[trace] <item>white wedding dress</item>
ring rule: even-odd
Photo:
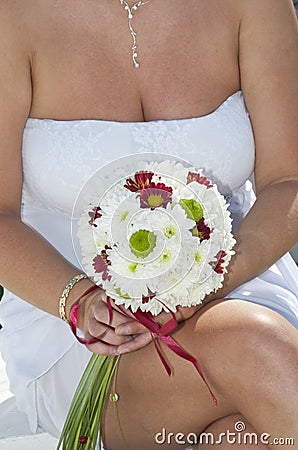
[[[51,243],[66,259],[79,266],[74,253],[71,236],[71,214],[77,195],[85,181],[98,169],[111,161],[126,155],[146,152],[165,153],[183,158],[199,168],[204,168],[206,173],[218,186],[229,202],[236,227],[252,205],[255,199],[249,179],[253,172],[255,153],[254,139],[250,121],[241,91],[232,95],[211,114],[191,119],[129,123],[93,120],[58,121],[43,119],[29,119],[24,130],[23,143],[23,165],[24,175],[22,220]],[[4,326],[0,332],[0,349],[7,366],[11,390],[16,397],[19,408],[27,413],[33,432],[40,424],[55,435],[60,431],[75,387],[90,356],[85,347],[77,343],[68,326],[60,320],[34,307],[6,291],[0,306],[0,322]],[[229,296],[266,306],[278,312],[298,328],[298,269],[288,253],[261,276],[246,283],[235,290]]]

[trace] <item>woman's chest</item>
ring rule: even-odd
[[[227,0],[220,11],[216,0],[188,1],[151,0],[130,13],[118,0],[79,2],[75,1],[65,2],[59,0],[46,2],[34,9],[35,21],[31,15],[31,27],[35,48],[32,67],[33,83],[33,98],[31,116],[64,119],[92,118],[125,121],[135,121],[192,117],[208,113],[233,91],[239,89],[238,48],[238,38],[239,22],[235,10]],[[136,69],[133,62],[132,45],[137,47],[134,52],[140,68]]]

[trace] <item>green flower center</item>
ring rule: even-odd
[[[140,264],[137,263],[133,263],[129,265],[128,268],[130,271],[130,272],[135,273],[136,273],[138,265]]]
[[[147,257],[153,250],[155,248],[156,244],[156,237],[154,233],[147,230],[140,230],[134,233],[133,233],[129,240],[130,248],[133,254],[138,257],[143,258]]]
[[[203,218],[203,209],[201,205],[196,201],[192,199],[181,199],[179,202],[180,205],[184,210],[187,216],[187,218],[191,219],[197,222]]]
[[[121,216],[120,218],[120,222],[121,222],[125,221],[129,213],[129,211],[124,211]]]
[[[167,238],[171,238],[176,235],[176,230],[174,226],[173,225],[169,225],[165,228],[164,233]]]
[[[160,195],[154,194],[149,195],[149,196],[147,201],[150,207],[154,208],[160,206],[163,202],[164,200],[162,196]]]
[[[99,238],[98,237],[95,241],[96,248],[97,247],[101,247],[103,244],[101,239]]]
[[[125,299],[130,299],[131,297],[127,294],[122,294],[121,290],[120,288],[116,288],[115,290],[117,294],[121,297]]]
[[[201,263],[202,259],[201,255],[200,254],[198,250],[195,254],[195,258],[194,258],[196,263],[199,264]]]
[[[170,261],[171,259],[171,254],[169,250],[165,251],[161,256],[161,261],[162,263],[166,263]]]

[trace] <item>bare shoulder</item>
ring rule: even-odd
[[[266,65],[270,65],[272,70],[277,71],[278,67],[281,71],[281,75],[285,77],[286,67],[280,64],[283,60],[288,67],[290,77],[293,73],[293,69],[297,67],[298,37],[298,28],[294,6],[292,0],[242,0],[237,2],[240,12],[241,19],[240,34],[240,52],[243,48],[246,57],[253,54],[258,55],[260,59],[260,68],[266,68]],[[266,52],[267,58],[263,59]],[[278,59],[282,56],[282,60]]]
[[[32,44],[33,39],[27,19],[29,10],[34,2],[30,1],[12,0],[0,0],[0,59],[1,63],[0,74],[0,80],[2,83],[2,87],[5,86],[7,91],[10,85],[13,85],[13,78],[19,78],[23,74],[30,72],[30,62],[33,49]]]
[[[240,0],[239,5],[241,16],[241,23],[239,33],[239,59],[241,86],[253,126],[256,145],[256,158],[255,175],[257,191],[262,190],[265,186],[278,180],[297,178],[297,145],[298,137],[297,130],[298,68],[298,29],[294,6],[291,0]]]
[[[22,173],[21,158],[21,147],[23,128],[30,110],[31,98],[31,86],[30,67],[31,49],[30,36],[24,12],[26,1],[22,2],[18,0],[0,0],[0,7],[0,130],[0,165],[1,169],[0,186],[0,209],[18,214],[20,209]]]
[[[256,20],[274,17],[279,20],[286,20],[289,15],[295,15],[295,8],[292,0],[249,0],[251,1],[244,0],[240,0],[237,2],[237,7],[241,14],[243,19],[249,19],[255,18]]]
[[[24,18],[26,12],[30,6],[32,2],[23,1],[19,0],[0,0],[0,16],[1,24],[14,25],[22,23],[22,18]],[[17,29],[13,29],[13,31],[17,31]]]
[[[26,48],[34,47],[39,30],[46,31],[46,24],[52,22],[51,17],[60,16],[63,11],[63,2],[65,14],[62,19],[65,21],[65,15],[73,3],[72,1],[68,2],[49,0],[0,0],[0,36],[10,36],[11,39],[15,38],[19,41],[19,46]],[[65,5],[70,3],[68,7]]]
[[[34,2],[17,0],[0,0],[0,40],[2,43],[1,47],[8,45],[20,51],[22,50],[29,49],[29,32],[27,20],[28,13],[32,3]]]
[[[239,0],[236,2],[232,1],[232,3],[228,0],[229,8],[233,9],[240,19],[240,36],[253,37],[249,36],[249,32],[254,33],[255,30],[258,33],[256,37],[261,46],[262,36],[267,37],[271,34],[272,39],[277,38],[281,32],[281,42],[286,35],[293,39],[296,33],[296,39],[297,37],[297,24],[295,8],[292,0]]]

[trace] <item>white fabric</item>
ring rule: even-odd
[[[0,448],[4,450],[21,450],[19,449],[26,450],[56,450],[58,441],[47,433],[40,434],[32,435],[27,435],[15,437],[11,437],[0,440]]]
[[[6,366],[0,354],[0,405],[6,400],[13,396],[12,394],[9,390],[9,382],[6,373]],[[0,434],[1,436],[1,431]]]
[[[107,163],[126,155],[146,152],[165,153],[184,158],[197,167],[203,167],[206,173],[218,186],[230,203],[235,224],[239,223],[254,202],[254,196],[249,178],[253,172],[255,151],[253,133],[242,95],[240,91],[230,97],[212,113],[203,117],[179,120],[130,123],[89,120],[64,121],[29,119],[24,130],[23,145],[23,164],[24,176],[23,199],[23,220],[50,242],[66,259],[78,266],[71,241],[71,213],[77,195],[85,181],[98,169]],[[0,321],[3,325],[0,335],[0,348],[7,365],[7,371],[11,383],[10,387],[17,399],[19,408],[27,413],[32,430],[36,429],[39,421],[37,409],[41,399],[56,428],[60,430],[67,411],[68,402],[61,393],[67,389],[67,399],[71,395],[89,356],[87,350],[76,343],[67,325],[58,319],[39,310],[6,291],[0,306]],[[285,316],[294,326],[298,327],[298,271],[291,257],[287,255],[261,276],[236,289],[230,296],[265,305]],[[67,371],[66,361],[75,348],[79,355],[66,374],[60,375],[59,367],[63,366],[63,371]],[[65,385],[63,377],[70,382]],[[49,379],[53,381],[49,388]]]
[[[0,448],[2,448],[1,445],[2,445],[1,440],[10,437],[22,436],[31,434],[30,430],[27,415],[17,409],[15,397],[11,397],[5,401],[0,404]]]

